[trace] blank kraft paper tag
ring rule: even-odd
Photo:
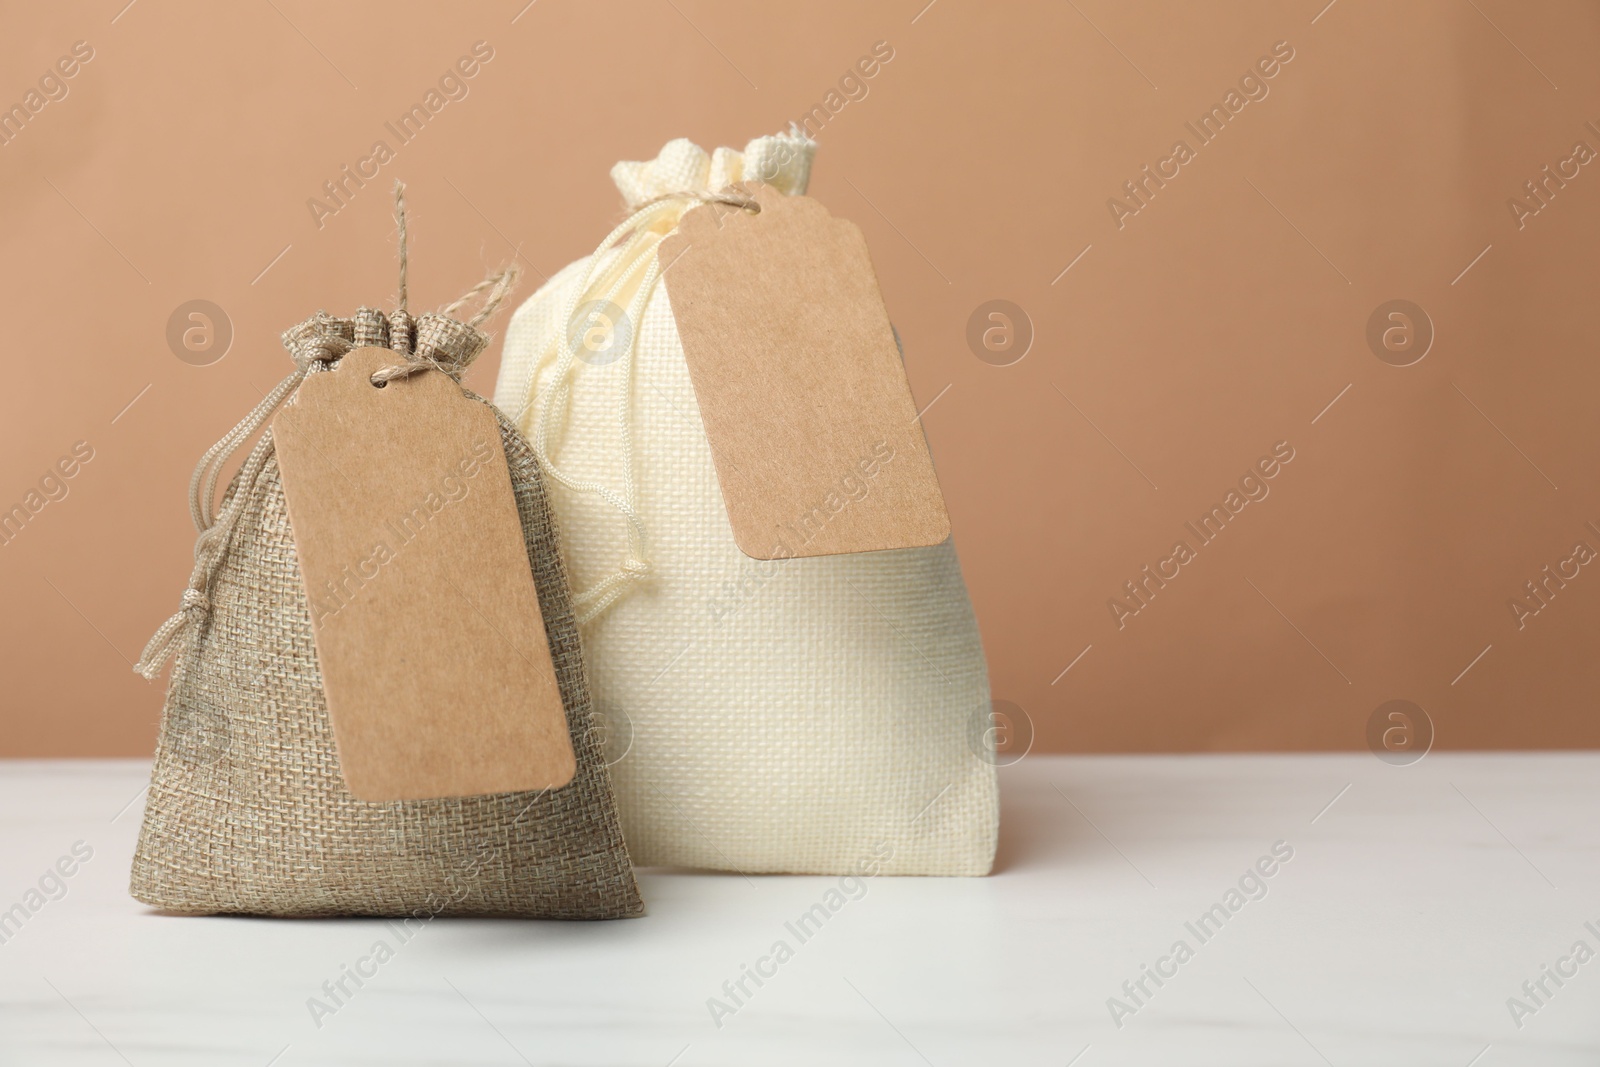
[[[311,608],[316,649],[343,776],[353,797],[375,802],[538,790],[565,785],[575,772],[575,761],[496,418],[444,374],[432,370],[374,387],[370,374],[404,358],[385,348],[357,348],[332,370],[310,375],[273,419],[273,434],[301,572]]]
[[[658,250],[668,293],[737,544],[750,558],[773,559],[928,546],[949,536],[948,517],[862,231],[813,200],[755,185],[758,213],[715,203],[690,210]]]

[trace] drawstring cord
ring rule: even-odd
[[[657,253],[659,245],[693,203],[724,203],[746,210],[760,210],[755,199],[730,191],[711,193],[701,190],[685,190],[661,195],[642,204],[599,244],[578,284],[571,288],[552,338],[537,356],[517,422],[538,401],[530,442],[541,465],[553,480],[574,491],[596,495],[625,519],[628,545],[622,564],[587,589],[572,596],[577,621],[582,625],[601,614],[651,573],[647,531],[638,510],[634,468],[631,402],[636,348],[644,311],[662,271]],[[561,468],[551,455],[551,441],[561,439],[571,404],[573,382],[582,334],[574,320],[578,310],[603,288],[599,301],[614,306],[641,270],[643,274],[624,311],[628,329],[622,352],[617,410],[622,487],[615,489],[600,480],[581,478]],[[557,358],[548,383],[540,391],[539,374],[554,352]]]
[[[305,355],[295,354],[296,370],[268,394],[251,412],[203,455],[190,479],[189,493],[191,515],[199,531],[194,550],[195,564],[181,597],[179,611],[164,622],[150,639],[133,670],[151,681],[176,652],[180,641],[209,615],[211,606],[208,594],[212,579],[228,549],[235,526],[274,447],[270,431],[263,433],[241,468],[232,494],[225,501],[219,515],[213,511],[213,498],[221,470],[240,444],[260,429],[286,397],[292,393],[309,374],[346,353],[330,346],[317,349]]]

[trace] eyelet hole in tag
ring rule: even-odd
[[[405,358],[384,348],[357,348],[327,372],[310,375],[273,419],[272,430],[300,568],[310,606],[315,644],[342,774],[353,797],[373,802],[541,790],[565,785],[575,773],[575,761],[496,415],[435,369],[384,382],[372,382],[372,374]]]
[[[754,184],[755,211],[712,204],[692,208],[659,247],[665,282],[736,542],[745,555],[762,560],[929,546],[949,537],[949,519],[863,234],[853,222],[835,218],[817,201]]]

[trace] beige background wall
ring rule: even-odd
[[[881,40],[894,57],[822,127],[813,194],[866,229],[939,468],[993,670],[995,695],[1024,709],[1042,750],[1359,749],[1373,709],[1394,698],[1425,708],[1444,748],[1595,746],[1600,566],[1587,565],[1520,621],[1508,602],[1581,541],[1600,551],[1593,288],[1600,226],[1600,165],[1572,163],[1539,212],[1517,219],[1507,201],[1583,143],[1600,152],[1600,11],[1581,3],[1038,3],[910,2],[789,6],[706,2],[410,4],[107,2],[9,7],[0,39],[0,104],[18,102],[82,40],[94,53],[0,149],[0,281],[9,386],[0,392],[0,507],[10,508],[82,440],[94,454],[0,551],[1,755],[133,755],[151,750],[161,692],[129,671],[144,640],[176,605],[193,546],[183,493],[194,459],[291,368],[276,334],[312,311],[391,301],[396,281],[388,184],[402,176],[413,208],[412,307],[440,305],[515,252],[536,279],[586,252],[620,215],[607,168],[679,136],[736,147],[809,111]],[[980,361],[966,342],[969,316],[993,298],[1022,307],[1035,335],[1025,358],[1005,367]],[[199,298],[221,306],[234,330],[227,356],[203,367],[177,359],[165,335],[174,309]],[[1421,307],[1435,336],[1419,363],[1380,361],[1365,334],[1375,309],[1401,298]],[[1281,441],[1294,453],[1210,545],[1185,530]],[[481,40],[493,55],[405,146],[385,130]],[[397,155],[319,227],[306,202],[384,138]],[[1195,553],[1137,614],[1117,619],[1107,602],[1185,539]],[[1194,155],[1143,202],[1107,203],[1182,138]],[[1280,41],[1293,57],[1230,102],[1224,97]],[[1184,125],[1247,100],[1210,144]],[[498,365],[498,344],[469,377],[488,392]]]

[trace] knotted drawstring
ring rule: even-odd
[[[465,325],[475,328],[492,317],[517,283],[521,272],[513,262],[483,280],[454,302],[443,309],[439,314],[446,317],[468,304],[473,298],[486,291],[488,295],[479,311]],[[381,368],[372,375],[371,380],[376,384],[402,379],[429,369],[441,371],[459,382],[466,366],[454,362],[437,360],[420,350],[416,353],[404,352],[408,357],[406,362]],[[405,260],[402,254],[402,277],[405,269]],[[402,283],[402,302],[404,298],[404,287]]]
[[[593,493],[613,508],[627,521],[628,552],[618,568],[572,598],[578,623],[587,623],[621,598],[631,584],[647,578],[651,572],[646,530],[637,508],[630,406],[635,349],[645,307],[663,271],[657,255],[658,247],[690,206],[699,203],[723,203],[745,210],[760,211],[755,199],[730,189],[721,192],[688,189],[663,193],[643,203],[599,244],[580,281],[569,290],[556,333],[535,360],[518,422],[533,404],[541,370],[554,351],[558,353],[552,375],[541,391],[530,442],[542,467],[555,481],[577,492]],[[591,300],[614,306],[640,271],[644,273],[623,311],[629,328],[619,357],[621,378],[618,394],[619,447],[622,485],[618,490],[599,481],[577,477],[560,468],[550,456],[550,439],[561,434],[569,405],[582,334],[574,320],[580,305]]]
[[[407,260],[404,185],[397,181],[395,186],[400,268],[399,306],[386,317],[375,309],[362,308],[353,319],[337,319],[322,312],[282,333],[282,340],[297,368],[200,458],[189,484],[190,514],[199,532],[195,547],[195,564],[177,612],[156,629],[133,670],[153,680],[187,635],[195,634],[212,609],[209,593],[216,572],[226,555],[239,519],[255,496],[257,483],[275,449],[270,427],[263,432],[239,471],[220,512],[214,509],[216,487],[224,467],[242,443],[252,438],[310,374],[324,371],[355,348],[366,346],[388,347],[405,358],[400,364],[380,369],[371,377],[375,384],[409,376],[425,370],[438,370],[459,382],[465,370],[489,342],[477,327],[496,312],[519,276],[514,263],[491,275],[442,311],[412,318],[407,310]],[[466,324],[448,317],[487,290],[483,306]]]

